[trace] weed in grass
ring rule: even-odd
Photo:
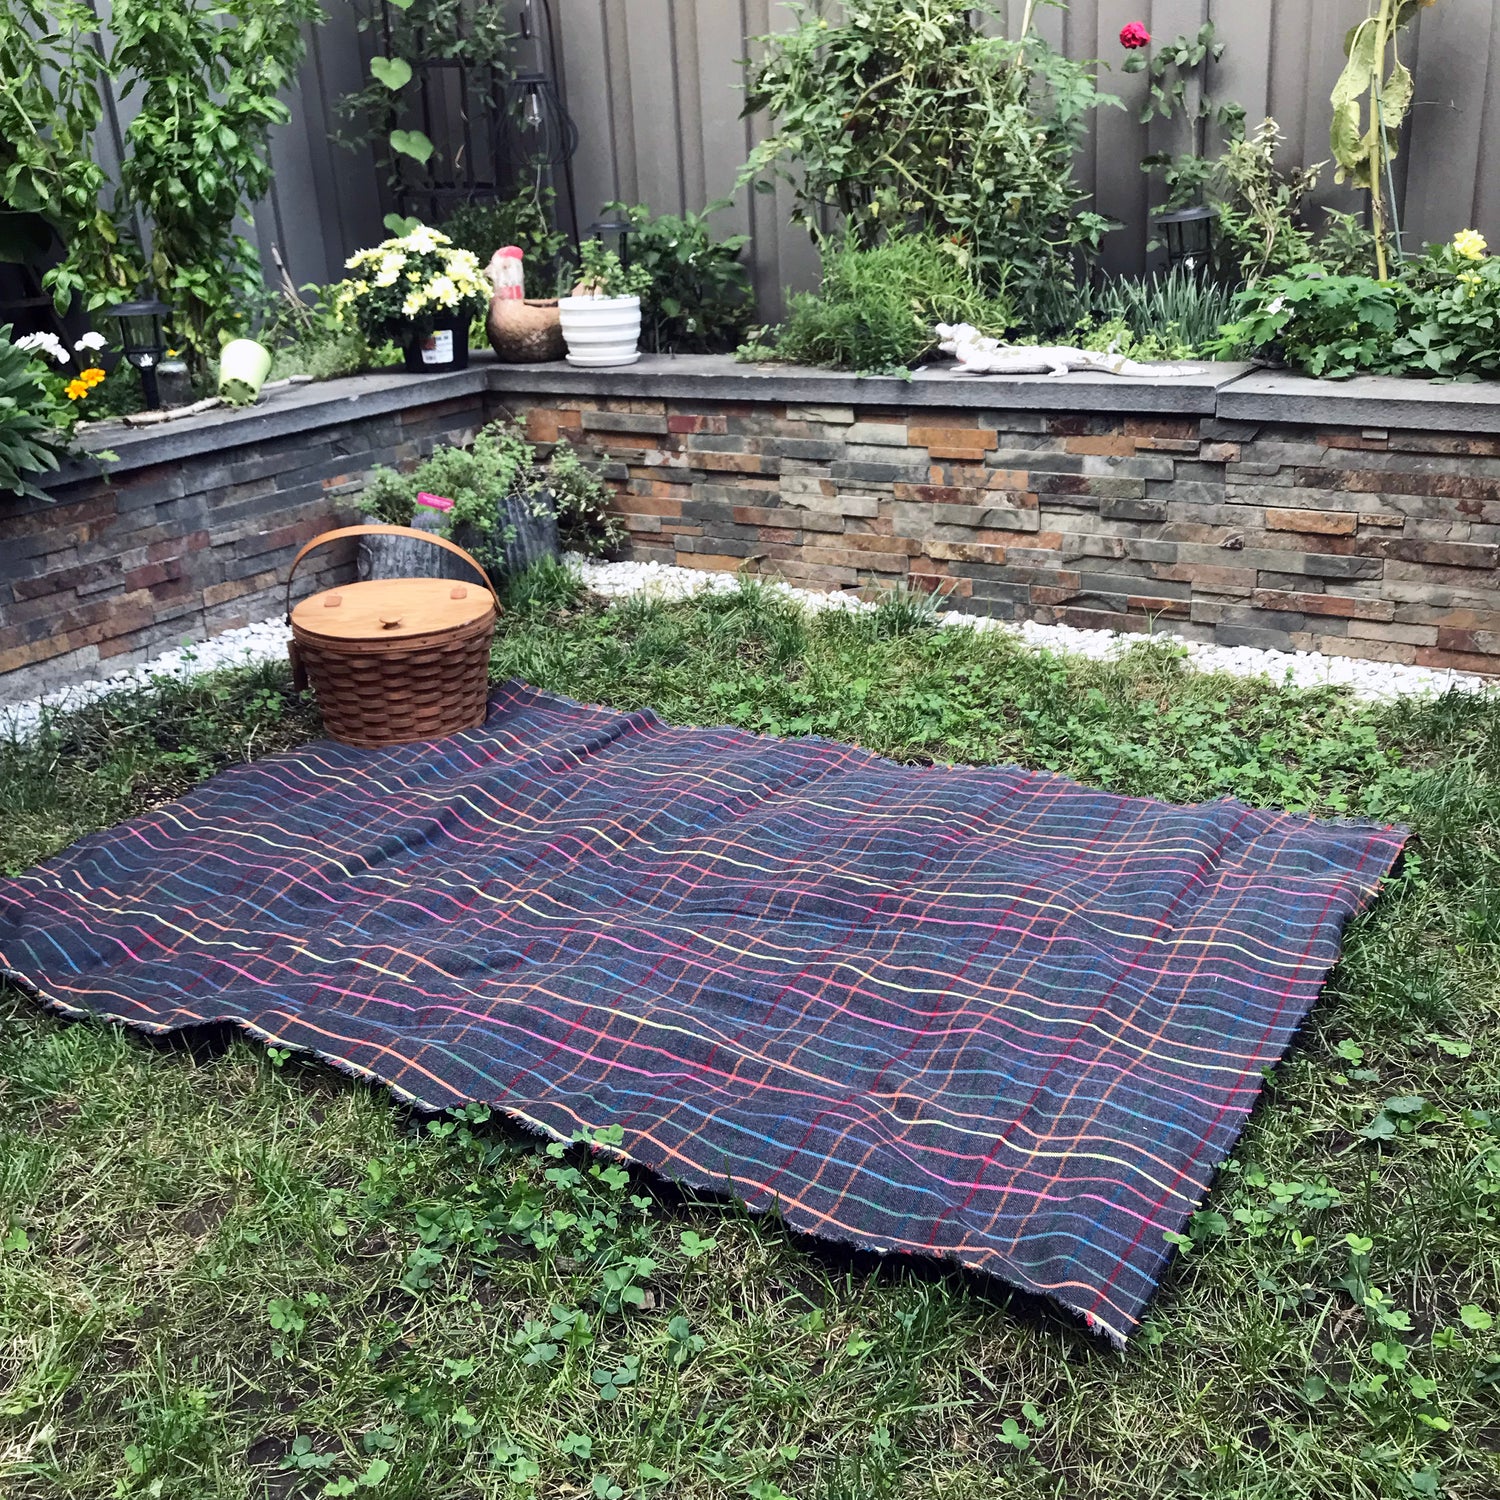
[[[1187,674],[1170,649],[1147,645],[1115,664],[1069,662],[1023,650],[1001,635],[938,630],[901,600],[869,615],[804,617],[765,590],[609,609],[541,576],[511,592],[494,667],[582,699],[656,709],[672,721],[835,736],[905,761],[1019,761],[1123,792],[1191,800],[1227,795],[1315,812],[1400,818],[1414,826],[1412,850],[1378,906],[1349,927],[1342,964],[1203,1210],[1194,1217],[1146,1325],[1123,1355],[1100,1346],[1047,1309],[970,1275],[815,1246],[731,1203],[701,1201],[623,1168],[606,1138],[547,1145],[477,1109],[435,1121],[411,1119],[377,1091],[243,1042],[166,1045],[44,1015],[13,991],[0,997],[0,1492],[19,1499],[370,1496],[375,1500],[717,1497],[1165,1500],[1489,1500],[1500,1491],[1500,1052],[1495,950],[1500,902],[1500,701],[1457,697],[1361,712],[1336,695]],[[316,728],[276,667],[119,698],[53,722],[35,743],[0,745],[0,864],[15,870],[244,758],[300,741]]]

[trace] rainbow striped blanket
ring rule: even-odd
[[[514,683],[497,690],[487,726],[441,742],[372,753],[322,742],[224,772],[179,802],[88,839],[0,888],[0,970],[52,1006],[157,1032],[226,1020],[271,1043],[312,1052],[432,1110],[480,1100],[557,1137],[618,1124],[629,1158],[668,1177],[778,1211],[798,1230],[878,1251],[949,1258],[1055,1299],[1118,1340],[1137,1324],[1181,1232],[1336,959],[1343,923],[1371,898],[1403,846],[1399,829],[1325,824],[1225,801],[1189,808],[1124,798],[1018,768],[904,768],[844,744],[665,726],[655,716],[582,706]]]

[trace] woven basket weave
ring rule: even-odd
[[[492,583],[479,564],[451,542],[411,528],[373,525],[335,529],[310,541],[295,558],[287,583],[287,618],[294,634],[291,650],[294,679],[298,687],[312,686],[329,736],[353,747],[376,748],[439,738],[484,724],[487,713],[489,659],[498,606]],[[312,550],[339,539],[371,535],[405,535],[419,538],[468,559],[489,589],[436,578],[411,578],[360,582],[315,594],[291,609],[292,586],[297,567]]]

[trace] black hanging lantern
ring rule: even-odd
[[[579,129],[564,106],[552,77],[540,70],[528,70],[515,73],[507,84],[507,105],[505,125],[507,156],[517,172],[566,166],[579,147]]]
[[[163,332],[163,321],[171,312],[169,305],[159,300],[147,299],[112,306],[104,310],[104,315],[115,319],[118,325],[124,359],[139,371],[144,399],[148,409],[158,409],[161,404],[156,371],[168,349]]]
[[[1170,270],[1181,266],[1190,272],[1207,273],[1211,267],[1218,213],[1215,209],[1201,204],[1158,215],[1155,222],[1163,237]]]
[[[626,219],[597,220],[589,226],[589,235],[614,251],[620,261],[622,269],[628,271],[630,264],[629,236],[634,232],[634,225]]]

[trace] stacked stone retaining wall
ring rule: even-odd
[[[104,470],[80,463],[55,479],[49,502],[0,497],[0,701],[11,701],[138,662],[166,647],[279,613],[281,588],[296,549],[319,532],[354,518],[352,503],[374,463],[415,464],[439,442],[466,442],[483,421],[509,410],[541,445],[567,441],[605,466],[634,557],[705,569],[777,575],[809,588],[858,589],[897,583],[941,591],[956,607],[997,617],[1137,632],[1168,631],[1198,640],[1500,674],[1500,388],[1363,379],[1340,387],[1224,365],[1169,384],[1095,378],[974,380],[928,371],[909,381],[737,365],[726,358],[649,359],[617,372],[477,363],[463,373],[419,378],[396,372],[280,393],[262,408],[94,437],[119,455]],[[348,549],[320,556],[307,586],[348,577]]]

